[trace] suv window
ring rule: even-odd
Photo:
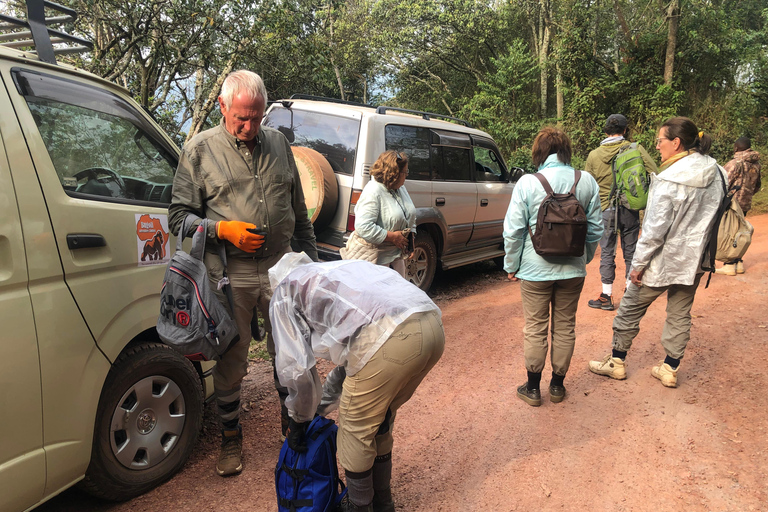
[[[444,131],[432,130],[432,149],[433,167],[436,173],[432,178],[436,180],[457,181],[471,181],[471,172],[470,139],[468,135]]]
[[[311,112],[280,107],[272,109],[264,121],[264,125],[281,131],[292,145],[307,147],[316,150],[326,158],[334,171],[350,175],[353,175],[358,136],[360,129],[360,122],[356,120],[323,113]]]
[[[385,129],[385,146],[387,150],[393,150],[405,152],[409,159],[409,180],[431,180],[430,161],[430,136],[429,129],[398,125],[387,125]]]
[[[166,204],[170,203],[173,177],[177,162],[171,151],[163,146],[154,135],[155,129],[142,118],[127,101],[104,90],[72,81],[37,73],[14,70],[14,80],[20,93],[24,96],[63,188],[71,196],[89,199],[148,202]]]
[[[473,149],[475,165],[475,173],[476,181],[482,182],[507,181],[507,173],[504,167],[496,149],[490,142],[479,139],[475,139]]]

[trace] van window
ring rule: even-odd
[[[106,91],[72,81],[51,76],[15,70],[14,77],[17,87],[24,97],[64,190],[71,196],[88,199],[124,202],[148,202],[170,204],[173,177],[177,162],[175,156],[153,136],[154,128],[128,102]]]
[[[431,180],[430,163],[430,138],[429,129],[408,126],[396,125],[387,125],[385,129],[385,146],[387,150],[393,150],[406,153],[409,159],[409,180]]]
[[[321,113],[305,111],[298,109],[289,109],[275,105],[265,118],[263,124],[280,131],[286,136],[292,146],[308,147],[317,151],[325,157],[335,172],[353,175],[357,143],[361,124],[358,120]]]

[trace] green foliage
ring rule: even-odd
[[[489,132],[494,138],[504,153],[514,153],[530,142],[539,129],[540,121],[535,114],[537,102],[537,98],[531,87],[538,79],[538,68],[524,41],[517,38],[508,48],[507,52],[499,58],[491,58],[490,62],[495,66],[496,72],[487,76],[486,81],[479,81],[477,85],[479,90],[462,108],[459,115]]]
[[[72,58],[74,63],[128,87],[140,103],[150,109],[178,144],[185,140],[188,130],[198,131],[219,122],[215,101],[221,79],[230,69],[247,68],[262,74],[272,99],[303,93],[394,105],[463,117],[495,137],[510,165],[530,166],[530,145],[539,127],[556,121],[572,137],[576,162],[600,143],[605,117],[618,111],[628,116],[633,139],[652,151],[658,126],[668,117],[685,114],[714,137],[714,156],[727,159],[732,141],[743,134],[751,136],[755,144],[768,144],[765,130],[768,117],[768,13],[764,0],[681,0],[671,83],[663,81],[669,32],[665,3],[630,0],[599,2],[576,0],[435,0],[427,2],[407,0],[265,0],[255,4],[244,0],[61,0],[81,13],[76,31],[95,40],[94,54]],[[549,44],[543,49],[546,27]],[[550,117],[560,107],[557,120]]]

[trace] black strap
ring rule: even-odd
[[[297,499],[291,500],[284,498],[280,498],[280,506],[284,508],[288,508],[292,512],[296,512],[297,508],[308,507],[313,507],[313,499],[305,499],[299,500]]]
[[[292,468],[283,463],[281,469],[287,474],[295,481],[300,482],[305,478],[309,471],[305,469],[300,469]]]
[[[729,193],[723,174],[718,165],[716,171],[721,181],[724,193],[724,195],[715,217],[715,222],[710,234],[710,238],[708,246],[709,257],[708,268],[704,269],[709,271],[709,275],[704,289],[708,288],[713,272],[714,274],[720,223],[723,215],[730,207],[732,199],[733,193]]]
[[[327,423],[323,426],[315,431],[309,437],[313,440],[317,440],[320,436],[325,431],[333,425],[334,424],[332,421]]]

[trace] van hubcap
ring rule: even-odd
[[[170,378],[159,374],[141,379],[129,388],[117,403],[110,424],[110,443],[113,455],[125,468],[143,470],[155,466],[164,460],[176,445],[180,438],[186,421],[186,408],[183,393],[177,384]]]

